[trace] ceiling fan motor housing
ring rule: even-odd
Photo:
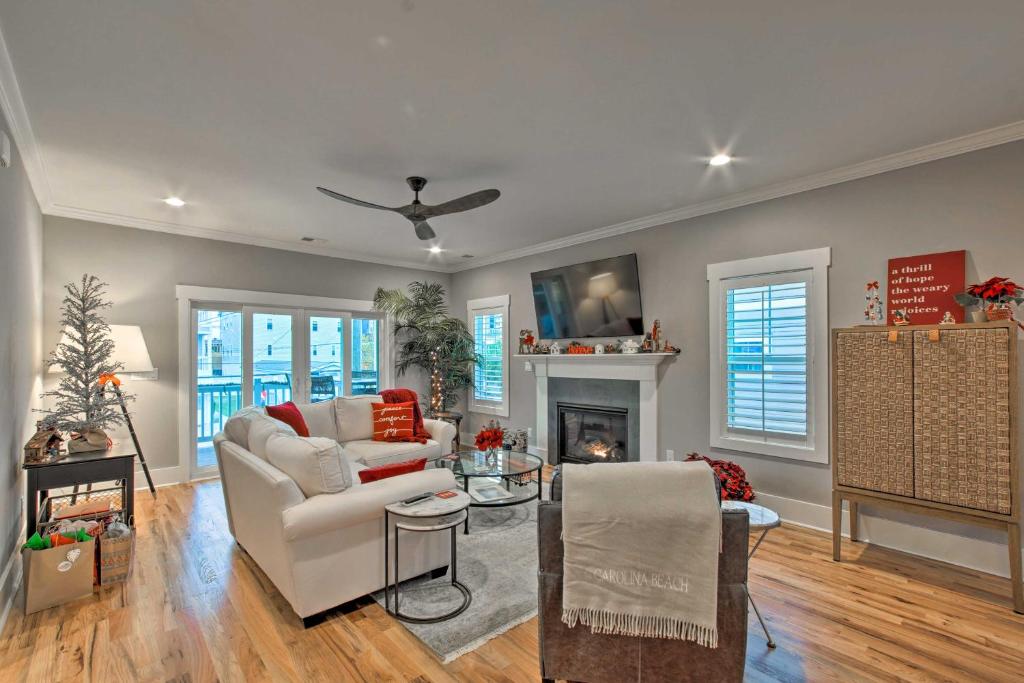
[[[417,193],[421,191],[425,186],[427,182],[426,178],[421,177],[417,176],[413,176],[406,179],[409,186],[413,191]]]

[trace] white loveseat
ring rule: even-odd
[[[428,464],[428,469],[365,484],[359,483],[358,471],[366,467],[423,457],[433,460],[450,452],[455,427],[442,421],[426,420],[424,424],[433,437],[427,444],[395,444],[372,442],[372,422],[369,404],[380,397],[339,398],[332,401],[298,406],[313,438],[302,443],[324,443],[323,437],[340,443],[347,488],[339,492],[307,496],[297,481],[270,463],[266,453],[268,432],[298,438],[288,426],[266,416],[260,409],[245,408],[231,417],[214,440],[229,526],[232,534],[284,596],[299,617],[306,618],[384,587],[384,506],[422,492],[436,492],[457,487],[451,471]],[[446,567],[450,558],[449,532],[401,534],[401,580]]]

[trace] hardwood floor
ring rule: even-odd
[[[538,681],[536,621],[529,621],[444,667],[418,641],[368,599],[344,611],[335,611],[322,623],[307,631],[262,573],[227,535],[218,481],[160,489],[157,501],[141,491],[138,497],[138,545],[135,575],[127,586],[105,590],[85,600],[25,617],[17,600],[0,641],[0,680],[5,681],[263,681]],[[751,613],[747,674],[749,681],[976,681],[1021,680],[1024,669],[1024,618],[1011,612],[1008,580],[861,544],[844,544],[844,563],[832,563],[830,538],[819,532],[786,526],[770,533],[751,564],[751,589],[779,645],[768,651],[758,623]]]

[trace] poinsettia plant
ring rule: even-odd
[[[721,483],[721,500],[753,501],[755,497],[754,491],[746,479],[746,473],[742,467],[728,460],[716,460],[696,453],[692,453],[687,455],[687,461],[705,461],[711,466]]]
[[[986,304],[995,304],[999,305],[1011,303],[1019,304],[1024,303],[1024,289],[1008,278],[994,277],[982,283],[971,285],[966,292],[956,295],[955,300],[964,307]]]
[[[475,438],[475,444],[477,449],[483,451],[501,448],[503,444],[504,436],[504,431],[498,423],[493,421],[478,432]]]

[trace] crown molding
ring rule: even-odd
[[[440,264],[418,263],[410,261],[394,260],[347,250],[311,245],[249,235],[235,232],[133,217],[115,213],[92,210],[57,204],[51,204],[42,212],[49,215],[179,235],[303,253],[415,270],[446,273],[450,271],[448,267]]]
[[[518,249],[502,252],[451,266],[449,272],[460,272],[654,227],[817,189],[1024,139],[1024,120],[843,167],[761,187],[584,232]]]
[[[4,38],[2,26],[0,26],[0,106],[10,128],[10,134],[21,157],[32,189],[41,208],[48,207],[52,197],[51,186],[20,89],[9,52]]]

